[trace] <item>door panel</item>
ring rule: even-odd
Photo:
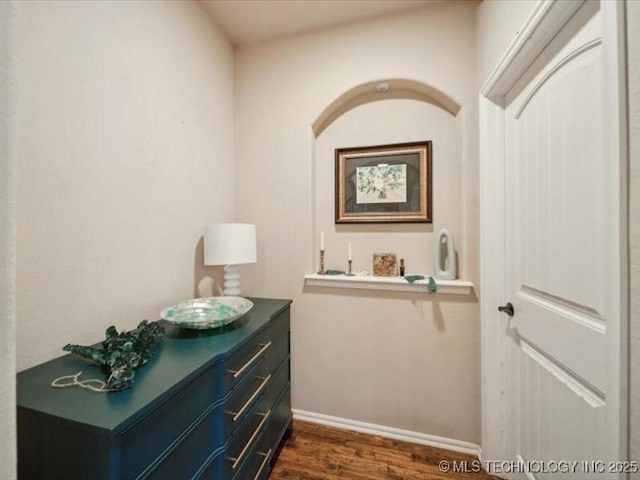
[[[607,231],[607,207],[614,192],[607,192],[607,160],[604,155],[603,100],[603,62],[600,15],[598,2],[586,2],[548,46],[505,98],[505,220],[507,298],[514,304],[516,314],[509,322],[505,356],[506,439],[513,457],[527,461],[572,460],[604,460],[607,456],[602,434],[606,418],[609,360],[607,352],[607,295],[611,295],[607,280],[607,253],[618,238]],[[555,478],[552,473],[534,472],[528,478]],[[585,478],[580,469],[561,478]]]

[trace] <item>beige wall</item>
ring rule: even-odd
[[[427,271],[433,246],[430,226],[410,227],[410,236],[398,235],[406,228],[394,226],[335,227],[327,212],[332,208],[332,181],[315,183],[314,154],[317,162],[331,162],[326,152],[334,148],[329,129],[318,138],[316,151],[311,126],[324,109],[341,94],[358,85],[379,79],[402,78],[420,81],[442,90],[463,106],[452,125],[452,137],[455,145],[434,144],[436,189],[450,190],[434,208],[435,221],[455,223],[462,277],[477,282],[477,92],[475,88],[474,27],[475,4],[455,1],[418,11],[236,50],[236,220],[257,223],[259,239],[259,263],[244,268],[245,293],[294,298],[292,334],[293,404],[296,409],[479,443],[480,427],[478,306],[475,296],[455,297],[323,289],[304,289],[303,276],[318,266],[314,249],[317,245],[320,222],[326,230],[329,264],[340,268],[348,237],[353,239],[357,267],[366,269],[372,248],[389,248],[411,259],[409,269]],[[407,120],[401,110],[394,110],[380,123],[365,113],[387,107],[373,104],[340,119],[345,130],[333,140],[342,143],[342,136],[356,131],[367,144],[405,140],[391,131],[380,133],[388,125],[397,133]],[[433,136],[437,115],[430,110],[421,125],[407,125],[411,140]],[[318,191],[319,225],[315,225],[314,189]],[[443,164],[448,148],[453,152],[450,165]]]
[[[0,479],[11,480],[16,479],[15,408],[15,231],[15,199],[14,176],[15,164],[13,160],[11,134],[13,109],[12,104],[13,58],[13,33],[15,8],[12,2],[0,2],[0,105],[4,106],[0,110],[0,294],[0,328],[2,332],[0,339],[0,431],[5,440],[0,453]]]
[[[634,1],[627,1],[627,10],[628,86],[630,149],[629,153],[630,165],[630,213],[629,217],[630,237],[630,294],[631,298],[630,309],[630,317],[631,321],[630,330],[631,347],[630,358],[630,390],[631,394],[630,409],[630,460],[640,460],[640,2]]]
[[[64,353],[60,349],[68,342],[86,344],[102,339],[107,325],[114,324],[120,329],[134,327],[141,319],[157,319],[161,308],[193,295],[202,257],[195,252],[205,224],[233,218],[233,48],[196,2],[20,2],[16,45],[19,62],[16,100],[19,130],[16,137],[17,185],[17,365],[20,370]]]

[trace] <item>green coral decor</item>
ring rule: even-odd
[[[118,332],[114,326],[109,326],[106,331],[106,338],[102,343],[102,348],[69,344],[63,347],[63,350],[76,354],[91,360],[100,365],[107,375],[106,383],[95,379],[91,380],[79,381],[78,378],[81,373],[54,380],[52,387],[80,386],[95,391],[118,391],[131,387],[135,374],[135,370],[145,364],[152,357],[154,348],[164,335],[164,327],[157,322],[150,322],[143,320],[135,330]],[[60,381],[67,378],[72,380],[67,383],[61,383]]]

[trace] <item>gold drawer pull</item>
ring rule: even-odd
[[[238,456],[234,458],[228,456],[227,459],[234,462],[232,468],[235,470],[241,462],[246,453],[266,422],[271,413],[270,409],[264,416],[260,423]]]
[[[230,373],[233,373],[233,377],[234,379],[241,375],[256,359],[260,357],[260,355],[270,347],[272,343],[270,340],[267,344],[258,344],[262,346],[262,347],[247,363],[238,370],[234,371],[235,370],[229,370]]]
[[[269,449],[267,453],[261,452],[256,452],[260,455],[266,456],[265,457],[259,469],[254,478],[254,480],[257,480],[260,476],[269,458],[272,451],[272,449]]]
[[[270,374],[266,377],[265,377],[260,385],[238,412],[226,412],[232,415],[234,415],[233,420],[235,422],[242,416],[244,412],[251,404],[256,397],[261,393],[262,389],[266,386],[270,379],[272,375]]]

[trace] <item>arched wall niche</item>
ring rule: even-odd
[[[433,105],[447,112],[453,116],[457,116],[462,106],[450,96],[438,89],[422,82],[406,79],[383,79],[365,83],[352,88],[341,95],[325,108],[312,125],[312,130],[316,138],[332,123],[345,113],[359,106],[376,101],[394,99],[409,99],[422,101]],[[383,82],[389,85],[388,90],[381,92],[375,88]]]
[[[432,240],[434,229],[445,223],[456,235],[456,240],[463,240],[462,196],[459,190],[450,186],[462,184],[463,142],[462,128],[464,117],[461,105],[446,94],[423,83],[409,80],[385,80],[366,82],[350,89],[330,103],[311,126],[310,217],[310,232],[309,271],[317,271],[320,231],[324,234],[327,251],[325,258],[326,267],[344,269],[348,241],[353,243],[354,269],[371,271],[371,253],[378,251],[393,252],[406,259],[410,271],[414,273],[427,273],[433,271]],[[335,174],[334,153],[336,148],[402,143],[432,139],[434,147],[433,165],[437,180],[432,186],[432,199],[436,208],[433,223],[363,224],[335,224]],[[376,87],[380,82],[388,83],[390,88],[385,92],[377,92]],[[460,258],[464,257],[464,248],[458,248]]]

